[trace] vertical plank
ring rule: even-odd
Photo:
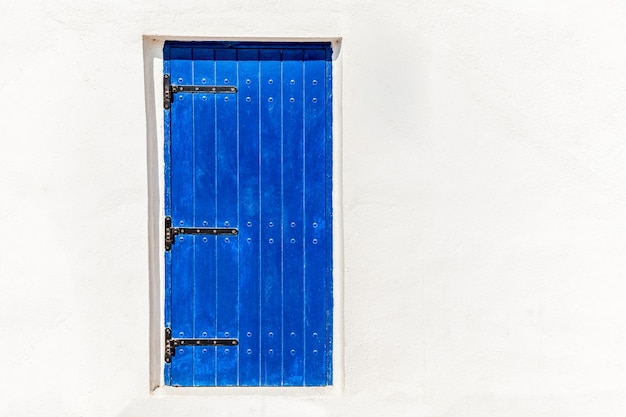
[[[259,231],[260,224],[259,159],[259,51],[255,49],[242,49],[238,51],[239,125],[239,163],[240,169],[239,190],[240,232],[239,236],[240,244],[239,266],[240,276],[239,316],[240,322],[240,346],[239,384],[243,386],[255,386],[260,384],[260,279],[259,262],[260,258]]]
[[[194,147],[194,199],[194,227],[209,227],[215,225],[216,217],[215,162],[216,158],[215,151],[216,144],[215,133],[215,95],[207,94],[194,94],[194,116],[193,125]],[[195,324],[193,337],[198,338],[216,337],[216,313],[215,309],[216,291],[216,238],[212,236],[195,236],[195,267],[194,288]],[[194,347],[194,365],[193,386],[216,385],[216,347]],[[215,71],[214,50],[210,48],[193,48],[193,85],[215,85]]]
[[[217,146],[216,150],[217,160],[216,170],[217,216],[217,227],[238,227],[238,169],[237,142],[238,138],[237,125],[237,104],[238,94],[221,94],[216,96],[216,134]],[[234,337],[239,338],[238,330],[238,294],[239,290],[238,273],[238,252],[239,240],[237,236],[217,236],[217,302],[216,306],[217,324],[217,337],[224,338]],[[217,384],[221,386],[238,384],[238,347],[230,347],[218,346],[217,351]],[[231,49],[215,49],[215,63],[216,85],[237,85],[237,74],[236,51]]]
[[[193,110],[192,94],[178,93],[173,96],[171,111],[172,132],[171,137],[171,155],[174,162],[171,167],[172,217],[173,226],[191,225],[193,221],[193,186],[193,146],[192,142]],[[172,248],[171,289],[172,318],[171,316],[172,333],[174,337],[192,337],[194,313],[190,297],[193,292],[193,271],[194,267],[193,237],[179,236]],[[170,53],[170,67],[172,83],[184,84],[192,82],[191,48],[171,48]],[[191,385],[193,370],[192,356],[190,348],[180,348],[171,364],[171,385]]]
[[[284,187],[283,212],[284,237],[283,246],[284,303],[283,332],[284,348],[283,385],[298,386],[303,385],[304,365],[304,310],[303,216],[304,205],[303,182],[303,111],[304,105],[303,86],[303,50],[284,49],[283,54],[283,139],[283,183]]]
[[[260,76],[261,96],[260,100],[261,160],[261,275],[262,282],[261,317],[262,330],[261,339],[262,358],[261,383],[269,386],[282,385],[282,289],[281,250],[282,243],[281,234],[282,225],[281,202],[282,195],[281,172],[281,75],[280,49],[261,49],[260,54]]]
[[[164,216],[171,216],[171,109],[164,109],[164,210]],[[172,260],[171,251],[165,251],[165,281],[164,296],[165,300],[164,305],[164,326],[171,329],[171,274]],[[164,57],[163,64],[163,74],[169,76],[170,74],[170,45],[166,43],[163,52]],[[164,383],[171,386],[171,363],[165,363],[164,368]]]
[[[326,253],[325,264],[325,283],[326,287],[325,294],[326,334],[326,344],[325,367],[326,385],[332,385],[333,381],[333,322],[334,300],[333,271],[333,156],[332,124],[333,122],[332,85],[332,49],[328,43],[325,47],[325,55],[326,59],[325,66],[325,156],[325,216],[326,220],[325,241],[325,249]]]
[[[306,50],[305,55],[305,145],[304,149],[305,167],[305,279],[305,314],[306,318],[305,341],[305,385],[326,385],[326,315],[325,248],[326,228],[325,185],[325,138],[325,50]]]

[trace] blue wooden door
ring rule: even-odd
[[[170,351],[165,364],[165,384],[177,386],[318,386],[332,383],[332,345],[331,68],[331,51],[329,43],[279,43],[167,42],[164,49],[165,143],[165,216],[169,225],[165,256],[165,324]]]

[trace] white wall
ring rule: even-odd
[[[5,0],[0,9],[0,119],[1,123],[0,180],[2,235],[0,242],[0,416],[429,416],[626,416],[626,255],[626,47],[625,4],[617,1],[408,0],[368,1],[153,1]],[[205,389],[195,394],[150,389],[150,305],[160,305],[150,280],[150,261],[157,270],[160,255],[149,251],[159,190],[154,162],[159,156],[153,138],[160,114],[150,100],[150,52],[164,39],[185,36],[200,38],[342,38],[338,66],[341,132],[337,136],[339,212],[342,221],[343,271],[337,271],[343,319],[337,328],[346,345],[337,351],[345,373],[333,391]]]

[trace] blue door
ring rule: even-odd
[[[165,166],[165,384],[177,386],[319,386],[332,384],[332,232],[331,47],[326,43],[166,42],[164,49]]]

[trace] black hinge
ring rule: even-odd
[[[172,332],[170,328],[165,328],[165,355],[164,359],[166,363],[171,363],[171,357],[175,355],[177,347],[182,346],[238,346],[238,340],[230,338],[172,338]]]
[[[173,244],[175,243],[175,239],[177,235],[186,234],[190,234],[219,235],[238,235],[238,229],[234,228],[204,228],[206,227],[198,228],[172,227],[172,221],[171,217],[167,216],[165,218],[165,250],[170,251]]]
[[[198,93],[221,94],[234,94],[238,91],[237,87],[229,86],[209,86],[205,85],[201,86],[185,85],[172,85],[169,74],[165,74],[163,80],[163,88],[164,108],[168,110],[171,106],[172,98],[175,93]]]

